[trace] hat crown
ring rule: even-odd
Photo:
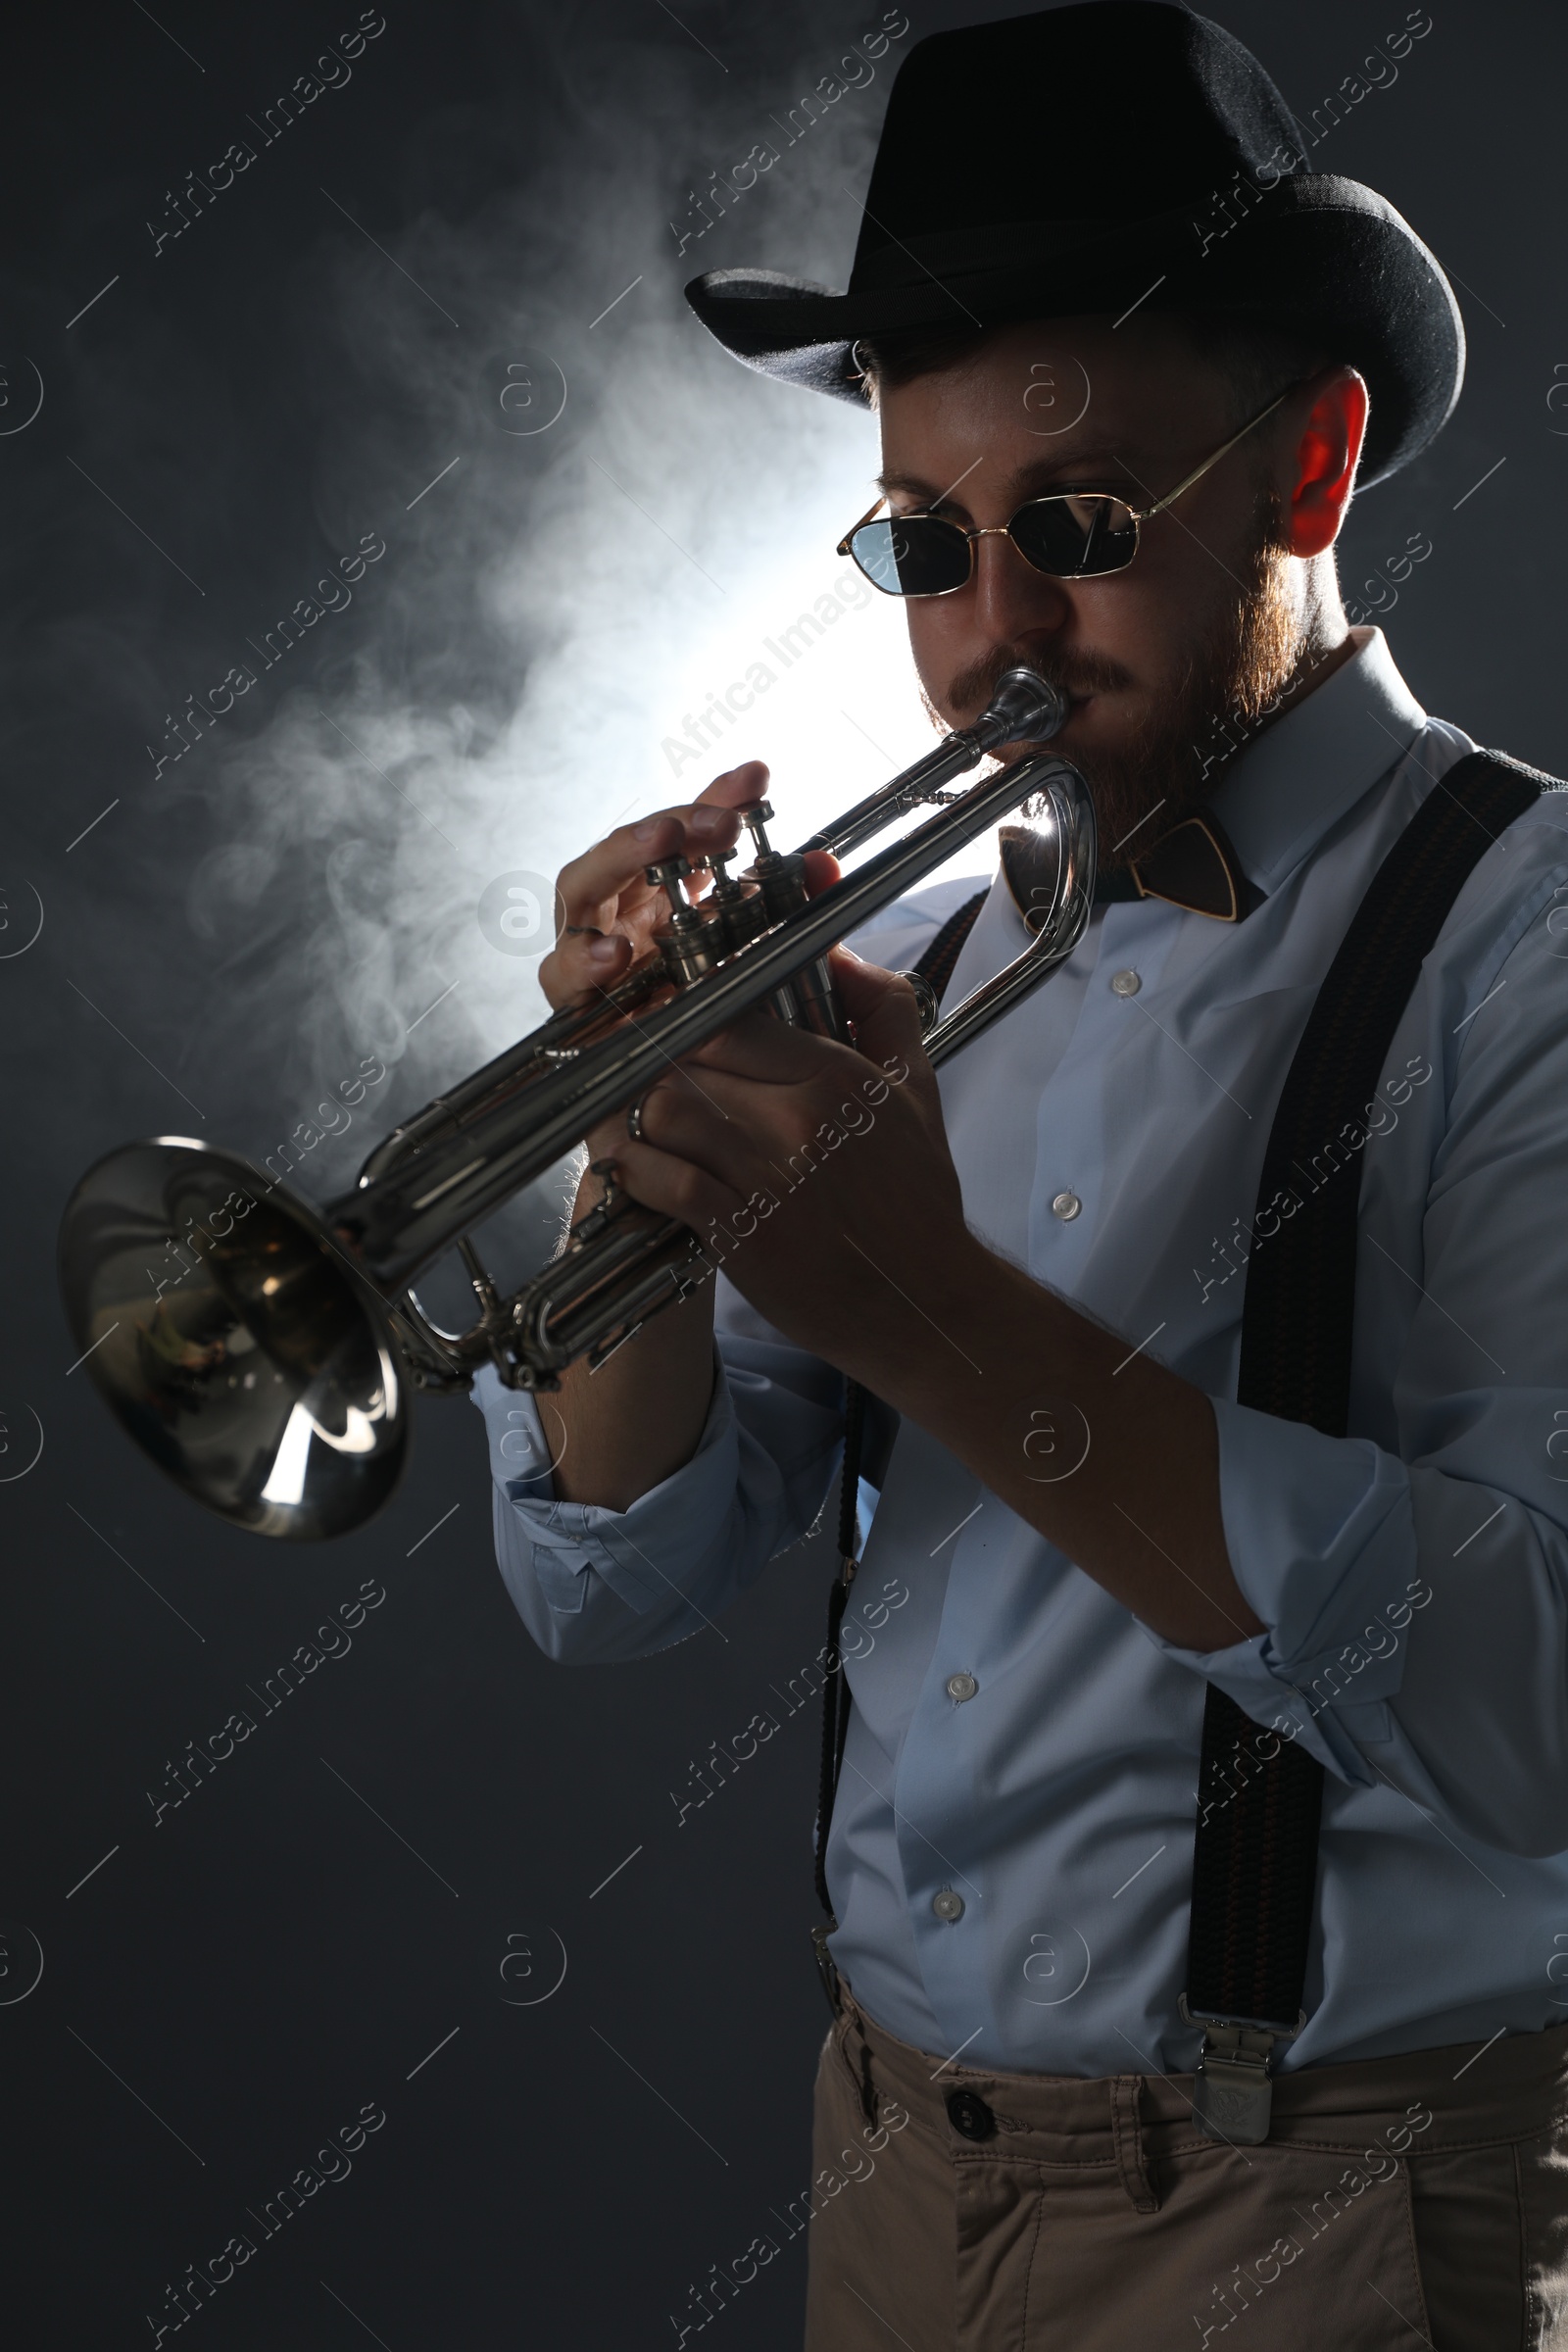
[[[1240,170],[1252,174],[1302,147],[1301,132],[1277,87],[1251,54],[1220,25],[1167,0],[1088,0],[1084,3],[931,35],[908,51],[894,83],[867,198],[851,284],[859,282],[868,262],[910,237],[944,236],[1005,221],[1129,221],[1210,196]]]
[[[687,287],[688,301],[723,347],[760,372],[861,404],[867,388],[860,355],[865,339],[913,333],[917,342],[963,321],[980,334],[1023,321],[1167,308],[1223,317],[1283,333],[1361,371],[1372,408],[1357,479],[1364,489],[1427,447],[1453,408],[1464,375],[1464,331],[1456,301],[1438,261],[1385,198],[1355,180],[1312,169],[1314,148],[1263,68],[1233,35],[1188,7],[1155,0],[1075,0],[1075,4],[931,36],[910,50],[893,85],[846,292],[768,270],[713,269]]]

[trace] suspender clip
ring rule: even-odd
[[[1183,2022],[1203,2029],[1204,2038],[1195,2080],[1194,2114],[1200,2129],[1212,2139],[1243,2146],[1263,2144],[1268,2139],[1272,2105],[1271,2056],[1275,2042],[1293,2039],[1305,2022],[1305,2012],[1299,2014],[1295,2028],[1251,2019],[1223,2018],[1191,2012],[1185,1993],[1178,2003]]]

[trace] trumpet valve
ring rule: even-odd
[[[694,906],[685,888],[686,880],[704,867],[679,857],[645,867],[646,878],[652,886],[664,889],[671,903],[671,920],[655,934],[654,944],[662,959],[666,977],[679,988],[714,969],[723,958],[728,943],[722,910]]]
[[[714,877],[708,904],[722,921],[727,944],[731,952],[745,945],[767,927],[768,914],[761,893],[756,882],[737,879],[726,870],[734,861],[737,851],[711,853],[707,861]]]
[[[764,823],[774,815],[771,804],[764,799],[739,810],[742,822],[751,834],[757,855],[743,879],[757,884],[761,894],[768,923],[780,921],[804,907],[808,902],[805,880],[805,858],[798,853],[783,854],[773,851],[767,841]]]
[[[742,878],[756,885],[761,898],[768,924],[780,922],[804,909],[808,903],[804,858],[799,855],[769,852],[757,859]]]
[[[645,866],[645,879],[651,887],[663,889],[670,902],[672,912],[678,915],[683,910],[691,910],[691,903],[685,889],[685,882],[697,869],[684,856],[678,855],[670,858]]]
[[[758,859],[773,856],[765,831],[765,824],[773,818],[774,812],[771,803],[764,799],[741,808],[738,812],[743,826],[751,835]]]

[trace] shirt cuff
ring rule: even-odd
[[[1403,1630],[1432,1593],[1418,1573],[1408,1471],[1402,1462],[1365,1439],[1333,1439],[1312,1427],[1215,1397],[1222,1519],[1235,1580],[1265,1632],[1215,1651],[1197,1652],[1150,1636],[1166,1654],[1223,1690],[1251,1719],[1294,1738],[1341,1780],[1370,1786],[1376,1778],[1358,1748],[1392,1739],[1387,1702],[1400,1688],[1406,1650]]]
[[[691,1530],[722,1521],[736,1484],[738,1437],[734,1411],[721,1362],[716,1364],[712,1397],[698,1448],[687,1462],[621,1513],[601,1505],[568,1502],[556,1498],[549,1446],[533,1396],[506,1389],[491,1366],[476,1375],[473,1395],[487,1424],[494,1485],[506,1499],[540,1591],[554,1614],[570,1617],[583,1611],[591,1570],[635,1613],[643,1616],[680,1593],[656,1561],[689,1553]]]

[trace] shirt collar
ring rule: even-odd
[[[1398,673],[1382,631],[1374,626],[1351,630],[1357,649],[1334,673],[1242,752],[1231,764],[1210,802],[1250,877],[1267,894],[1309,855],[1340,815],[1384,776],[1426,727],[1427,715]]]

